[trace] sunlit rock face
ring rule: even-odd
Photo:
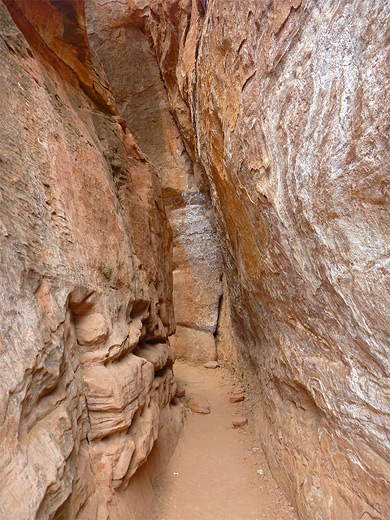
[[[257,384],[260,401],[257,412],[258,430],[275,476],[296,505],[301,517],[310,520],[390,518],[390,455],[389,332],[389,234],[389,58],[390,4],[381,0],[348,2],[298,0],[277,2],[248,0],[233,1],[151,0],[150,5],[150,28],[160,66],[180,128],[195,149],[210,181],[232,311],[232,323],[238,343],[238,358],[244,372]]]
[[[188,127],[184,130],[174,111],[170,109],[169,101],[170,91],[166,89],[148,33],[150,12],[149,2],[144,0],[130,2],[95,0],[86,0],[86,8],[88,32],[91,45],[103,64],[114,93],[120,115],[125,119],[137,143],[152,161],[159,175],[165,207],[173,233],[173,300],[177,329],[171,341],[176,356],[203,363],[217,358],[215,334],[216,334],[222,288],[221,278],[222,268],[207,180],[196,158],[193,126],[191,120],[187,121]],[[190,111],[185,105],[181,109],[181,117],[189,118]]]
[[[81,1],[62,2],[10,0],[5,2],[14,20],[2,3],[0,7],[0,131],[1,135],[0,156],[0,296],[0,518],[6,520],[37,519],[100,519],[147,518],[153,498],[152,480],[174,449],[181,423],[181,407],[171,404],[176,385],[172,373],[173,355],[167,339],[174,329],[172,302],[172,238],[165,213],[158,178],[148,159],[143,155],[118,114],[113,96],[99,62],[89,52]]]

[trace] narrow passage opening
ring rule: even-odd
[[[176,361],[174,368],[180,394],[185,389],[185,395],[180,398],[186,409],[184,432],[166,469],[155,482],[156,503],[152,520],[297,520],[296,513],[278,487],[270,472],[260,445],[255,436],[253,421],[251,415],[251,397],[233,377],[229,371],[221,367],[210,369],[200,366],[191,365],[183,361]],[[207,411],[207,404],[211,413],[198,413],[190,408]]]

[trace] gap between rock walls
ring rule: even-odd
[[[129,519],[188,520],[190,503],[194,518],[219,520],[217,508],[229,520],[288,520],[297,516],[303,520],[389,520],[390,465],[388,377],[388,207],[384,164],[390,163],[387,84],[389,12],[382,0],[343,3],[327,0],[318,5],[309,0],[283,0],[279,2],[178,0],[0,0],[0,169],[0,317],[0,520],[120,520]],[[187,482],[197,490],[187,504],[181,499]],[[239,499],[247,490],[249,507],[240,510]],[[197,460],[200,439],[211,444]],[[232,482],[237,468],[236,486],[217,477],[226,472]],[[208,475],[213,481],[214,497],[204,484]],[[161,510],[153,513],[155,489]],[[230,445],[231,461],[219,447]]]

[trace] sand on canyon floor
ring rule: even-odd
[[[186,397],[193,392],[203,395],[210,402],[211,414],[192,413],[188,408],[184,433],[166,470],[155,483],[156,503],[153,520],[297,520],[296,513],[280,490],[270,472],[259,443],[255,438],[253,422],[250,415],[250,406],[247,400],[236,403],[229,402],[229,396],[238,390],[231,374],[222,367],[212,370],[178,361],[174,365],[176,380],[186,389]],[[234,428],[232,420],[243,416],[248,417],[248,424],[243,427]]]

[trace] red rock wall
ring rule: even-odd
[[[175,116],[209,178],[223,255],[239,361],[242,371],[256,384],[260,402],[257,413],[258,432],[275,476],[292,499],[303,520],[390,519],[389,367],[389,197],[388,182],[389,146],[389,3],[383,0],[346,2],[223,0],[151,0],[150,29]]]
[[[0,518],[5,520],[38,519],[121,519],[130,517],[145,520],[152,504],[152,479],[173,451],[181,424],[181,407],[171,403],[175,388],[172,370],[173,356],[167,339],[174,329],[172,302],[172,240],[156,171],[136,145],[123,120],[119,118],[113,96],[99,62],[89,53],[82,2],[5,0],[13,19],[0,3],[0,173],[0,295]]]
[[[206,177],[195,157],[193,147],[194,141],[189,142],[185,132],[172,115],[166,90],[155,54],[148,37],[149,11],[147,1],[131,2],[87,0],[86,5],[88,31],[91,45],[102,61],[118,104],[119,113],[126,121],[131,132],[139,145],[156,167],[161,183],[164,202],[173,234],[173,302],[177,327],[171,343],[176,355],[198,363],[217,359],[215,336],[217,326],[222,285],[221,280],[222,270],[212,209]],[[187,132],[194,133],[191,121]]]
[[[121,15],[95,31],[96,42],[106,30],[126,51],[128,38],[146,68],[129,90],[144,86],[151,92],[150,105],[142,87],[134,94],[130,108],[125,106],[128,91],[112,72],[115,95],[136,139],[125,128],[101,65],[89,50],[81,1],[5,0],[18,29],[2,6],[0,32],[0,136],[0,241],[0,317],[0,518],[121,519],[129,515],[145,520],[152,501],[151,480],[175,445],[181,410],[170,403],[175,390],[168,336],[174,331],[170,250],[173,242],[162,203],[165,198],[175,230],[176,263],[193,250],[178,231],[187,223],[188,237],[206,234],[196,219],[210,208],[196,198],[210,192],[223,261],[225,293],[217,337],[220,357],[236,365],[258,393],[257,428],[273,472],[304,520],[386,520],[390,517],[389,368],[388,168],[389,158],[389,6],[387,1],[239,0],[128,0],[132,22],[124,27]],[[178,287],[185,287],[193,271],[178,276]],[[183,314],[183,330],[196,319]],[[156,56],[164,83],[157,79]]]

